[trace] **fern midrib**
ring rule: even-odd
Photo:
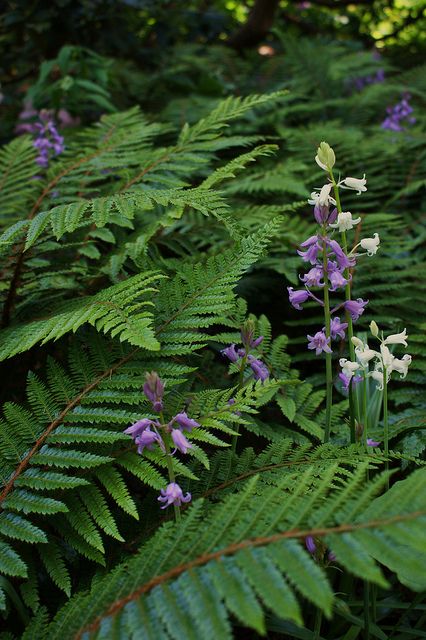
[[[217,551],[202,555],[192,560],[174,567],[162,574],[153,578],[127,596],[115,602],[101,615],[96,618],[92,623],[81,628],[75,636],[75,640],[81,640],[84,633],[92,633],[96,631],[105,617],[115,616],[129,603],[137,599],[157,586],[177,577],[186,571],[203,565],[226,556],[233,555],[242,550],[264,546],[287,539],[300,539],[308,536],[317,537],[326,536],[332,534],[342,534],[372,528],[381,528],[397,523],[409,521],[426,515],[426,511],[418,511],[408,514],[403,514],[381,519],[376,519],[360,523],[343,524],[330,527],[320,527],[304,530],[296,529],[267,536],[248,539],[227,546]]]
[[[1,504],[13,488],[16,480],[28,466],[32,458],[38,451],[41,446],[49,435],[56,427],[60,425],[67,414],[80,403],[84,396],[95,388],[107,377],[132,358],[138,349],[133,351],[104,372],[82,390],[63,410],[58,417],[51,422],[41,435],[28,453],[20,463],[0,494],[0,509],[2,509]]]

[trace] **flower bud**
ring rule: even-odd
[[[373,319],[370,324],[370,328],[371,334],[375,337],[377,337],[379,332],[379,328],[377,324]]]
[[[331,170],[335,163],[335,155],[333,150],[328,143],[322,141],[320,145],[317,150],[317,155],[315,156],[315,160],[319,166],[323,169],[327,171]]]
[[[351,338],[351,340],[354,346],[362,349],[363,347],[364,349],[364,343],[358,338],[354,336],[354,337]]]

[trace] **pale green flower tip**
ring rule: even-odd
[[[326,171],[330,171],[335,163],[335,154],[333,150],[328,143],[322,141],[320,145],[317,150],[317,155],[315,156],[315,160],[322,169]]]
[[[377,337],[379,333],[379,328],[376,322],[373,319],[370,324],[370,330],[373,337]]]

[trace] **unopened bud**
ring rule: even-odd
[[[364,343],[358,338],[354,336],[351,339],[352,344],[356,347],[358,347],[362,349],[364,348]]]
[[[379,332],[379,328],[377,324],[373,319],[370,324],[370,328],[371,334],[375,337],[377,337]]]
[[[317,150],[317,154],[315,160],[319,166],[323,169],[327,171],[331,170],[335,163],[335,155],[333,150],[328,143],[322,141],[320,145]]]

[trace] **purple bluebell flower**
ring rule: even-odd
[[[320,287],[324,287],[324,282],[320,282],[323,277],[323,268],[320,266],[316,266],[312,268],[302,277],[299,276],[302,281],[308,287],[314,287],[312,286]]]
[[[330,212],[328,205],[320,205],[318,201],[314,207],[314,216],[316,221],[321,225],[327,223],[329,224],[334,222],[337,218],[338,212],[336,207]]]
[[[387,107],[386,112],[387,112],[387,116],[381,125],[382,128],[393,131],[403,131],[406,127],[401,123],[408,124],[413,124],[417,121],[413,116],[409,115],[414,111],[412,107],[409,103],[410,95],[405,92],[401,101],[395,105]]]
[[[248,361],[250,366],[254,374],[254,379],[264,381],[269,377],[269,371],[265,364],[260,360],[255,358],[251,355],[248,355]]]
[[[235,363],[239,360],[239,356],[240,357],[235,348],[235,344],[232,344],[227,347],[221,350],[221,353],[228,358],[231,362]]]
[[[331,285],[330,291],[334,292],[339,288],[344,288],[349,281],[344,277],[342,273],[338,268],[328,273],[328,278]]]
[[[367,446],[375,447],[379,447],[381,443],[370,438],[367,438],[366,442]]]
[[[344,303],[345,309],[350,312],[351,317],[354,322],[358,320],[361,315],[363,314],[365,306],[368,304],[368,300],[365,301],[360,298],[356,300],[349,300]]]
[[[201,426],[196,420],[189,418],[186,412],[181,412],[173,417],[171,423],[177,422],[180,428],[189,432],[194,428]]]
[[[339,337],[344,340],[345,336],[345,331],[348,327],[348,323],[341,323],[339,317],[335,317],[331,319],[330,326],[330,334],[333,341]],[[325,328],[322,329],[325,331]]]
[[[316,551],[316,544],[314,540],[313,536],[307,536],[305,539],[305,545],[310,554],[314,555]]]
[[[288,292],[289,296],[289,300],[293,307],[298,310],[302,310],[302,305],[310,296],[310,292],[305,289],[303,290],[297,290],[295,291],[293,287],[287,287]]]
[[[191,501],[191,494],[187,493],[184,497],[181,487],[175,482],[171,482],[173,483],[168,484],[166,489],[161,489],[161,494],[158,498],[158,501],[166,503],[160,508],[164,509],[173,504],[180,507],[182,503],[186,503]]]
[[[324,331],[319,331],[313,336],[308,335],[307,337],[309,341],[308,345],[308,349],[315,349],[316,355],[320,355],[323,352],[328,353],[332,353],[330,346],[330,338],[327,338]]]
[[[157,373],[153,371],[153,372],[145,374],[146,381],[143,386],[143,390],[144,394],[148,400],[152,403],[153,410],[158,413],[163,410],[163,406],[164,384],[159,377]]]
[[[137,449],[139,454],[142,454],[144,447],[151,451],[154,447],[154,444],[159,443],[157,444],[163,445],[162,440],[158,433],[151,431],[149,427],[139,435],[135,438],[135,444],[137,445],[138,449]]]
[[[176,448],[183,453],[186,454],[188,449],[193,447],[182,433],[180,429],[171,429],[171,435],[172,439]]]
[[[336,556],[333,551],[329,551],[328,554],[328,561],[331,562],[335,562],[336,560]]]
[[[309,262],[314,265],[317,261],[318,255],[320,249],[320,245],[318,243],[318,236],[314,235],[309,238],[300,245],[301,247],[306,248],[307,246],[307,251],[296,250],[298,254],[305,262]]]
[[[348,391],[349,389],[349,385],[351,384],[354,386],[363,380],[363,377],[358,375],[354,375],[351,377],[347,376],[342,372],[340,372],[338,377],[342,381],[343,385],[343,390]]]
[[[338,242],[334,240],[327,240],[327,244],[332,250],[335,255],[338,265],[338,267],[342,270],[349,268],[354,266],[356,262],[354,257],[348,258],[343,250],[340,246]]]
[[[134,440],[144,432],[147,428],[153,424],[153,421],[147,418],[143,418],[124,430],[124,433],[131,436]]]

